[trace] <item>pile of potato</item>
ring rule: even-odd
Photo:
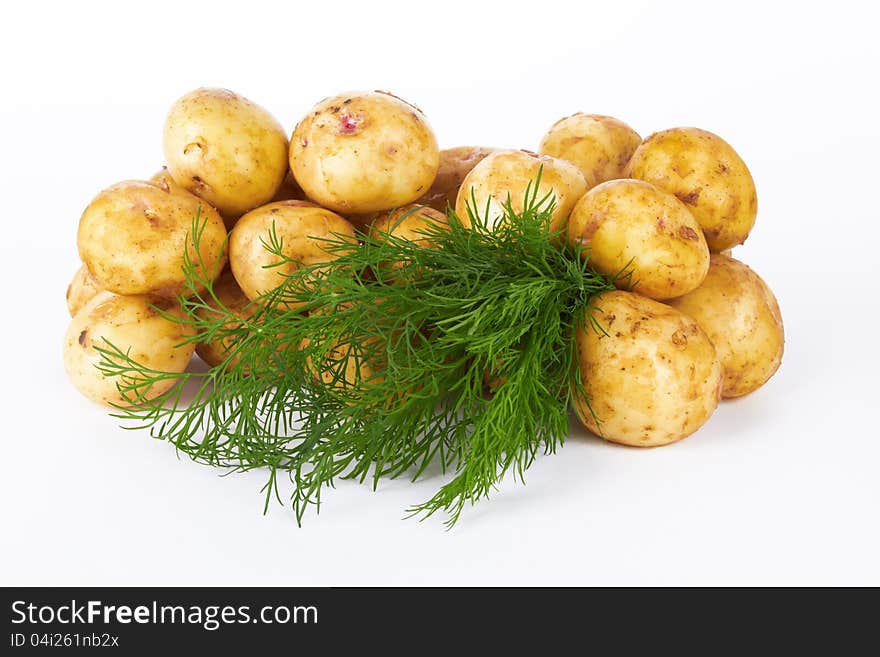
[[[584,327],[574,335],[589,403],[577,398],[576,411],[586,427],[608,440],[638,446],[664,445],[693,433],[710,417],[722,397],[744,396],[764,384],[780,366],[784,339],[781,315],[773,293],[755,272],[730,256],[730,248],[746,240],[758,214],[755,187],[746,165],[730,145],[714,134],[693,128],[673,128],[643,139],[625,123],[606,116],[576,114],[556,122],[540,142],[539,152],[466,147],[442,150],[420,109],[386,92],[344,94],[321,101],[297,124],[290,139],[278,121],[263,108],[229,90],[199,89],[178,100],[167,115],[163,140],[166,166],[148,181],[125,181],[106,188],[84,209],[78,229],[78,248],[83,264],[68,288],[67,298],[72,320],[65,339],[64,363],[76,387],[86,396],[103,403],[124,404],[113,378],[104,378],[94,365],[101,359],[94,347],[109,341],[146,366],[167,372],[184,372],[195,350],[212,367],[223,362],[231,345],[221,342],[193,345],[184,327],[163,313],[180,313],[176,298],[184,289],[185,257],[205,281],[212,280],[218,302],[244,320],[259,297],[277,286],[296,264],[267,268],[277,259],[264,248],[273,226],[288,259],[303,264],[329,262],[334,256],[322,249],[321,239],[342,235],[356,244],[360,232],[416,239],[425,222],[444,223],[448,206],[468,225],[467,201],[489,209],[489,226],[496,225],[508,200],[520,210],[526,186],[541,174],[538,195],[553,192],[556,202],[550,229],[562,231],[598,272],[617,277],[621,289],[596,298],[595,329]],[[145,399],[157,396],[174,384],[171,377],[143,392]],[[204,224],[197,248],[190,231],[197,212]],[[403,209],[417,209],[399,221]]]

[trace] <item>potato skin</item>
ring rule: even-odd
[[[421,110],[388,93],[379,91],[344,94],[320,101],[296,127],[290,141],[289,161],[294,177],[309,198],[322,206],[341,213],[363,214],[394,208],[414,201],[428,190],[435,178],[439,165],[439,152],[434,134]]]
[[[463,146],[454,148],[441,150],[439,156],[439,168],[435,179],[427,193],[418,199],[417,203],[430,207],[445,214],[447,207],[455,207],[458,191],[467,174],[481,161],[498,149],[479,147]]]
[[[198,256],[190,234],[198,212],[204,227],[200,242],[200,253],[208,274],[221,271],[226,261],[224,246],[226,230],[222,219],[215,209],[194,195],[180,191],[167,191],[156,184],[140,181],[125,181],[105,189],[90,203],[81,216],[77,235],[79,254],[100,287],[118,294],[156,294],[169,297],[175,296],[183,290],[185,282],[183,269],[184,252],[188,251],[194,265],[198,268]]]
[[[573,246],[580,244],[589,248],[590,262],[597,271],[612,277],[628,268],[633,274],[634,291],[654,299],[666,299],[682,295],[696,288],[704,279],[709,266],[709,250],[699,225],[687,208],[674,196],[648,183],[630,179],[619,179],[603,183],[588,191],[576,204],[569,218],[568,239]],[[624,278],[617,281],[620,287],[626,286],[630,281]]]
[[[206,299],[207,305],[223,314],[231,311],[240,321],[231,320],[223,325],[227,328],[234,329],[241,325],[241,322],[252,316],[255,310],[246,295],[242,292],[231,271],[227,270],[213,283],[213,292],[217,299]],[[196,352],[205,363],[212,367],[222,364],[227,357],[229,351],[236,342],[230,338],[221,338],[214,341],[199,343],[196,347]],[[210,310],[200,307],[196,312],[197,316],[205,320],[217,319],[218,315]],[[230,364],[237,363],[239,359],[238,354],[231,359]],[[218,309],[222,305],[223,311]]]
[[[288,171],[283,180],[282,183],[271,200],[271,202],[275,202],[287,200],[307,200],[306,196],[302,188],[298,185],[293,177],[292,173]]]
[[[373,221],[370,232],[374,238],[381,240],[390,235],[403,239],[416,242],[428,242],[427,238],[422,234],[425,229],[433,225],[448,226],[445,214],[426,206],[418,204],[411,204],[394,210],[382,213]]]
[[[784,327],[778,303],[771,290],[757,274],[742,262],[720,254],[713,254],[706,279],[695,291],[668,302],[671,306],[693,317],[714,343],[724,370],[724,384],[722,396],[728,398],[749,394],[767,382],[780,366],[784,349]]]
[[[241,289],[250,300],[257,300],[264,293],[273,289],[282,283],[284,278],[300,267],[294,263],[269,268],[265,267],[277,262],[277,258],[266,250],[262,242],[268,242],[271,229],[274,223],[277,236],[283,241],[283,254],[306,265],[333,261],[337,256],[326,251],[319,239],[336,238],[341,235],[355,243],[356,239],[354,227],[347,220],[332,212],[307,201],[290,200],[273,203],[260,207],[242,216],[230,234],[229,245],[231,269]]]
[[[95,367],[101,360],[101,356],[93,347],[106,346],[105,339],[123,351],[128,351],[131,358],[146,367],[165,372],[184,372],[196,347],[193,343],[180,344],[193,334],[189,328],[161,316],[152,305],[179,316],[182,312],[174,301],[162,297],[145,295],[119,296],[104,292],[96,296],[80,309],[71,321],[64,339],[64,365],[69,377],[80,393],[94,401],[105,404],[127,405],[126,401],[118,391],[116,377],[105,377]],[[172,378],[150,387],[146,396],[152,399],[169,389],[175,382]]]
[[[66,298],[68,308],[71,318],[87,303],[98,294],[103,291],[84,264],[76,272],[67,289]]]
[[[364,356],[352,350],[351,346],[347,344],[335,344],[327,352],[322,362],[317,366],[311,354],[307,359],[307,364],[316,381],[322,382],[326,387],[340,391],[354,388],[366,382],[381,380],[380,370],[373,367]],[[309,340],[305,339],[299,348],[306,350],[309,346]],[[345,361],[345,368],[340,372],[339,363]]]
[[[150,178],[148,182],[152,183],[158,186],[166,192],[183,192],[190,193],[185,188],[177,184],[167,167],[165,165]]]
[[[556,206],[550,222],[550,230],[555,232],[565,229],[567,217],[577,201],[586,191],[586,183],[582,174],[576,166],[564,160],[520,150],[499,150],[485,157],[468,173],[459,190],[455,208],[456,214],[465,226],[471,225],[467,207],[474,195],[478,211],[482,216],[489,202],[488,227],[494,229],[503,215],[503,208],[509,197],[514,211],[520,212],[523,208],[527,184],[536,180],[540,170],[541,178],[537,196],[538,200],[552,190],[556,199]]]
[[[265,109],[249,100],[228,90],[213,88],[200,88],[185,95],[174,103],[166,118],[163,135],[163,147],[168,169],[178,184],[215,206],[224,217],[230,220],[269,201],[275,195],[287,171],[287,136],[280,123]]]
[[[622,178],[625,166],[641,142],[641,137],[629,125],[613,117],[591,114],[577,113],[571,116],[561,119],[552,126],[542,139],[539,148],[539,153],[566,160],[576,165],[584,175],[588,189],[608,180]]]
[[[583,325],[576,330],[576,347],[586,395],[599,422],[593,417],[584,401],[576,396],[575,409],[583,424],[591,431],[607,440],[633,446],[651,447],[669,444],[690,435],[706,422],[719,404],[722,382],[722,368],[711,341],[693,319],[664,304],[629,292],[606,292],[596,299],[593,316],[605,334]]]
[[[713,133],[695,128],[674,128],[650,135],[636,150],[626,168],[625,176],[649,182],[673,194],[689,207],[702,228],[711,252],[720,252],[744,242],[754,225],[757,213],[757,197],[753,179],[745,163],[729,144]]]

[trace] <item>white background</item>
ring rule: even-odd
[[[0,584],[257,584],[270,585],[421,584],[880,584],[880,432],[877,428],[878,241],[880,237],[880,129],[878,19],[874,3],[779,3],[577,2],[390,4],[367,2],[262,3],[16,3],[0,24],[2,232],[0,254],[5,299],[2,324],[2,455],[0,459]],[[261,515],[263,473],[227,477],[177,457],[168,445],[119,428],[103,409],[81,398],[64,378],[60,344],[68,319],[63,293],[78,264],[74,238],[80,212],[99,190],[121,179],[149,177],[160,165],[163,114],[177,97],[197,86],[228,86],[272,110],[288,129],[319,99],[349,89],[387,89],[422,106],[444,147],[466,144],[533,148],[554,120],[579,110],[620,116],[643,134],[682,124],[716,131],[734,145],[749,165],[758,185],[760,212],[754,233],[735,253],[763,276],[779,297],[787,328],[786,354],[780,372],[764,389],[735,403],[725,403],[699,433],[671,447],[642,451],[608,445],[576,428],[560,454],[538,460],[524,486],[509,481],[447,533],[440,521],[402,521],[404,507],[429,497],[439,481],[385,483],[377,493],[345,481],[327,495],[322,512],[299,530],[284,506]]]

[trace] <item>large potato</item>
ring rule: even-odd
[[[317,104],[296,127],[291,138],[289,155],[290,167],[296,180],[309,198],[323,206],[342,213],[368,213],[394,208],[414,201],[429,189],[438,171],[439,153],[435,137],[421,110],[390,94],[383,92],[345,94],[324,100]]]
[[[483,159],[497,149],[465,146],[441,150],[439,156],[439,167],[435,180],[427,192],[416,202],[425,205],[445,214],[448,207],[455,207],[459,188],[468,173]]]
[[[624,168],[641,141],[641,137],[627,124],[615,118],[599,115],[577,113],[556,122],[542,139],[539,148],[540,153],[563,159],[575,164],[584,175],[588,189],[606,181],[623,177]]]
[[[596,270],[611,277],[625,271],[633,273],[632,280],[636,292],[654,299],[666,299],[684,294],[696,288],[704,279],[709,266],[709,250],[699,225],[687,208],[674,196],[648,183],[630,179],[621,179],[603,183],[587,192],[576,204],[569,219],[568,237],[571,244],[588,247],[584,254]],[[620,287],[631,283],[627,278],[617,280]]]
[[[245,320],[253,315],[255,310],[250,301],[241,290],[231,271],[227,270],[213,283],[214,298],[207,299],[207,308],[198,308],[195,313],[203,320],[210,321],[230,314],[237,318],[224,323],[224,328],[235,329],[241,326]],[[225,361],[236,342],[230,335],[208,342],[199,343],[196,348],[196,352],[203,361],[212,367],[216,367]],[[230,360],[230,364],[237,363],[241,356],[237,354]]]
[[[254,210],[242,216],[230,234],[229,245],[231,269],[241,289],[249,299],[256,300],[284,282],[285,278],[302,266],[333,261],[339,256],[327,251],[323,240],[343,238],[356,244],[354,227],[345,219],[326,209],[305,201],[290,200],[273,203]],[[282,253],[289,261],[276,266],[281,260],[266,249],[264,243],[268,244],[273,224],[277,238],[282,242]],[[288,304],[293,309],[297,304]]]
[[[189,93],[174,103],[166,119],[163,136],[164,153],[169,171],[178,184],[214,205],[225,218],[231,220],[273,198],[287,171],[287,136],[279,122],[265,109],[245,98],[225,89],[201,88]]]
[[[102,291],[102,289],[84,264],[76,272],[67,289],[66,298],[70,316],[73,317],[84,305]]]
[[[123,382],[117,377],[106,377],[95,367],[103,359],[94,347],[108,348],[107,341],[128,354],[130,358],[145,367],[162,372],[182,373],[188,365],[195,347],[192,343],[183,343],[194,334],[189,327],[162,316],[155,308],[178,315],[182,313],[174,301],[162,297],[142,295],[130,296],[119,296],[104,292],[96,296],[77,312],[70,324],[64,339],[64,366],[74,385],[84,396],[104,404],[127,405],[128,401],[118,392],[117,383]],[[152,399],[166,391],[174,384],[174,378],[168,378],[146,389],[138,388],[137,393],[143,393],[146,399]]]
[[[581,420],[588,429],[607,440],[634,446],[660,446],[679,440],[693,433],[709,419],[719,403],[722,383],[722,368],[711,342],[695,320],[664,304],[630,292],[616,291],[602,294],[595,302],[593,317],[601,330],[588,326],[580,326],[575,335],[580,370],[593,414],[582,398],[575,398],[575,408]]]
[[[754,183],[746,164],[729,144],[715,134],[695,128],[675,128],[652,134],[637,148],[626,168],[626,176],[647,181],[675,195],[689,207],[702,228],[711,251],[719,252],[744,242],[753,227],[757,212],[757,197]]]
[[[456,214],[465,226],[472,225],[467,206],[475,201],[477,212],[481,219],[485,217],[489,228],[494,229],[503,217],[504,207],[509,199],[514,212],[519,212],[523,210],[527,186],[531,185],[532,190],[540,172],[541,179],[537,194],[538,201],[550,192],[554,195],[556,204],[549,226],[551,231],[559,231],[565,228],[568,216],[576,202],[586,191],[587,187],[583,176],[576,166],[564,160],[520,150],[504,150],[494,152],[483,159],[468,173],[459,190],[455,208]]]
[[[767,285],[755,272],[739,261],[721,254],[713,254],[707,277],[697,289],[667,303],[694,318],[713,342],[724,369],[724,385],[722,393],[723,397],[735,397],[747,394],[762,386],[777,370],[781,362],[784,348],[784,328],[777,300]]]
[[[139,181],[125,181],[112,186],[102,192],[90,203],[81,216],[77,235],[79,254],[100,287],[118,294],[157,294],[163,296],[175,296],[183,290],[186,278],[183,270],[184,254],[188,253],[194,267],[207,276],[216,276],[221,271],[226,260],[224,249],[226,230],[222,219],[215,209],[197,197],[186,192],[164,189],[156,184]],[[203,228],[197,253],[191,232],[197,215]]]

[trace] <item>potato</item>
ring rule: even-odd
[[[603,183],[588,191],[576,204],[569,219],[568,238],[573,246],[580,244],[590,249],[584,252],[596,270],[608,276],[614,276],[625,270],[633,273],[634,291],[654,299],[666,299],[684,294],[696,288],[704,279],[709,266],[709,250],[699,225],[685,206],[674,196],[648,183],[630,179],[620,179]],[[615,282],[622,287],[631,283],[626,277]]]
[[[162,297],[145,295],[118,296],[103,291],[80,309],[71,321],[64,340],[64,366],[74,385],[84,396],[103,404],[128,405],[116,385],[122,382],[118,377],[106,377],[95,367],[103,359],[94,347],[108,347],[105,340],[129,355],[131,359],[144,366],[162,372],[181,373],[186,369],[196,345],[183,342],[194,334],[190,328],[161,316],[156,308],[178,315],[182,313],[174,301]],[[137,392],[143,392],[146,399],[153,399],[169,389],[176,382],[172,377],[145,389],[139,388]]]
[[[476,209],[481,218],[485,216],[488,202],[487,226],[491,229],[495,228],[503,216],[503,208],[509,198],[514,211],[519,212],[523,210],[527,185],[536,181],[540,170],[541,178],[536,199],[541,200],[549,191],[555,195],[556,206],[551,218],[550,231],[564,230],[568,216],[576,202],[586,191],[586,183],[583,176],[576,166],[564,160],[520,150],[495,151],[483,159],[468,173],[459,190],[455,208],[456,214],[465,226],[472,225],[467,206],[472,203],[472,194],[476,201]]]
[[[294,177],[310,199],[323,206],[339,212],[360,214],[390,209],[413,202],[429,189],[438,171],[439,153],[435,136],[420,109],[384,91],[345,94],[320,101],[296,127],[291,138],[289,160]]]
[[[425,230],[436,225],[447,226],[446,215],[432,208],[417,204],[411,204],[389,212],[381,213],[373,222],[371,228],[371,235],[376,239],[381,241],[392,235],[398,238],[416,242],[422,242],[431,243],[424,235]]]
[[[724,370],[724,382],[722,396],[727,398],[745,395],[759,388],[775,373],[780,365],[784,348],[784,329],[779,306],[771,290],[757,274],[738,260],[719,254],[713,254],[707,277],[697,289],[667,303],[694,318],[715,345]]]
[[[624,168],[641,141],[641,137],[627,124],[615,118],[599,115],[577,113],[556,122],[542,139],[539,148],[539,153],[563,159],[575,164],[585,177],[588,189],[606,181],[623,177]]]
[[[497,150],[488,148],[465,146],[441,150],[439,154],[439,168],[435,179],[428,192],[418,199],[417,203],[430,207],[445,214],[447,207],[455,207],[458,191],[466,175],[481,161],[488,155]]]
[[[588,429],[607,440],[633,446],[661,446],[681,439],[693,433],[709,419],[719,402],[722,383],[722,368],[714,347],[706,334],[692,318],[664,304],[630,292],[616,291],[602,294],[596,299],[593,317],[601,330],[588,326],[580,326],[576,332],[578,363],[593,414],[582,397],[576,395],[575,406],[578,416]]]
[[[255,310],[250,301],[241,290],[231,271],[227,270],[213,283],[213,290],[216,300],[208,299],[206,304],[217,312],[204,308],[196,309],[196,314],[204,320],[212,320],[231,312],[240,321],[228,321],[223,326],[230,329],[238,328],[244,320],[252,316]],[[196,347],[196,352],[203,361],[211,367],[215,367],[223,363],[236,342],[231,336],[208,342],[199,343]],[[230,364],[237,363],[240,355],[236,355],[231,360]]]
[[[215,206],[224,217],[231,220],[273,198],[287,172],[287,158],[288,144],[286,134],[279,122],[265,109],[245,98],[225,89],[201,88],[187,94],[174,103],[166,119],[163,134],[163,147],[168,169],[177,183]]]
[[[426,206],[415,204],[411,204],[398,209],[380,214],[372,224],[370,231],[371,236],[378,242],[383,242],[390,236],[417,243],[425,247],[433,246],[431,239],[425,236],[425,232],[429,229],[433,231],[438,227],[448,228],[446,217],[443,213]],[[403,269],[407,266],[406,262],[398,261],[384,264],[388,281],[399,281]]]
[[[171,175],[167,167],[163,167],[153,175],[148,181],[158,186],[167,192],[185,192],[190,193],[185,188],[177,184],[177,183]]]
[[[226,230],[222,219],[215,209],[194,195],[179,191],[168,191],[156,184],[139,181],[125,181],[112,186],[103,191],[90,203],[81,216],[77,237],[80,256],[100,287],[118,294],[155,294],[172,297],[183,291],[186,278],[183,269],[185,251],[189,254],[195,268],[206,276],[217,276],[226,262],[224,247]],[[197,253],[191,233],[197,213],[203,228]]]
[[[288,200],[307,200],[304,192],[294,179],[292,173],[288,171],[283,180],[281,185],[271,200],[273,202]]]
[[[754,225],[757,212],[757,198],[754,183],[748,168],[731,146],[715,134],[695,128],[675,128],[652,134],[637,148],[626,168],[626,176],[647,181],[675,195],[688,206],[702,228],[711,251],[716,252],[728,249],[745,241]]]
[[[345,219],[326,209],[305,201],[290,200],[273,203],[256,209],[242,216],[230,234],[229,245],[231,269],[244,294],[251,300],[256,300],[279,285],[300,266],[332,261],[339,256],[325,250],[325,245],[321,240],[342,238],[356,243],[354,227]],[[283,242],[282,254],[295,261],[272,267],[279,259],[265,248],[264,242],[268,243],[273,223],[278,238]],[[288,304],[287,308],[295,308],[298,304]]]
[[[102,291],[102,289],[84,264],[76,272],[67,289],[66,297],[69,314],[72,317],[89,301]]]
[[[314,362],[312,355],[307,358],[308,365],[316,380],[320,380],[326,387],[338,390],[349,389],[368,382],[380,380],[381,376],[362,353],[354,349],[348,344],[335,344],[325,355],[319,366]],[[302,349],[307,349],[310,341],[304,340],[301,346]]]

